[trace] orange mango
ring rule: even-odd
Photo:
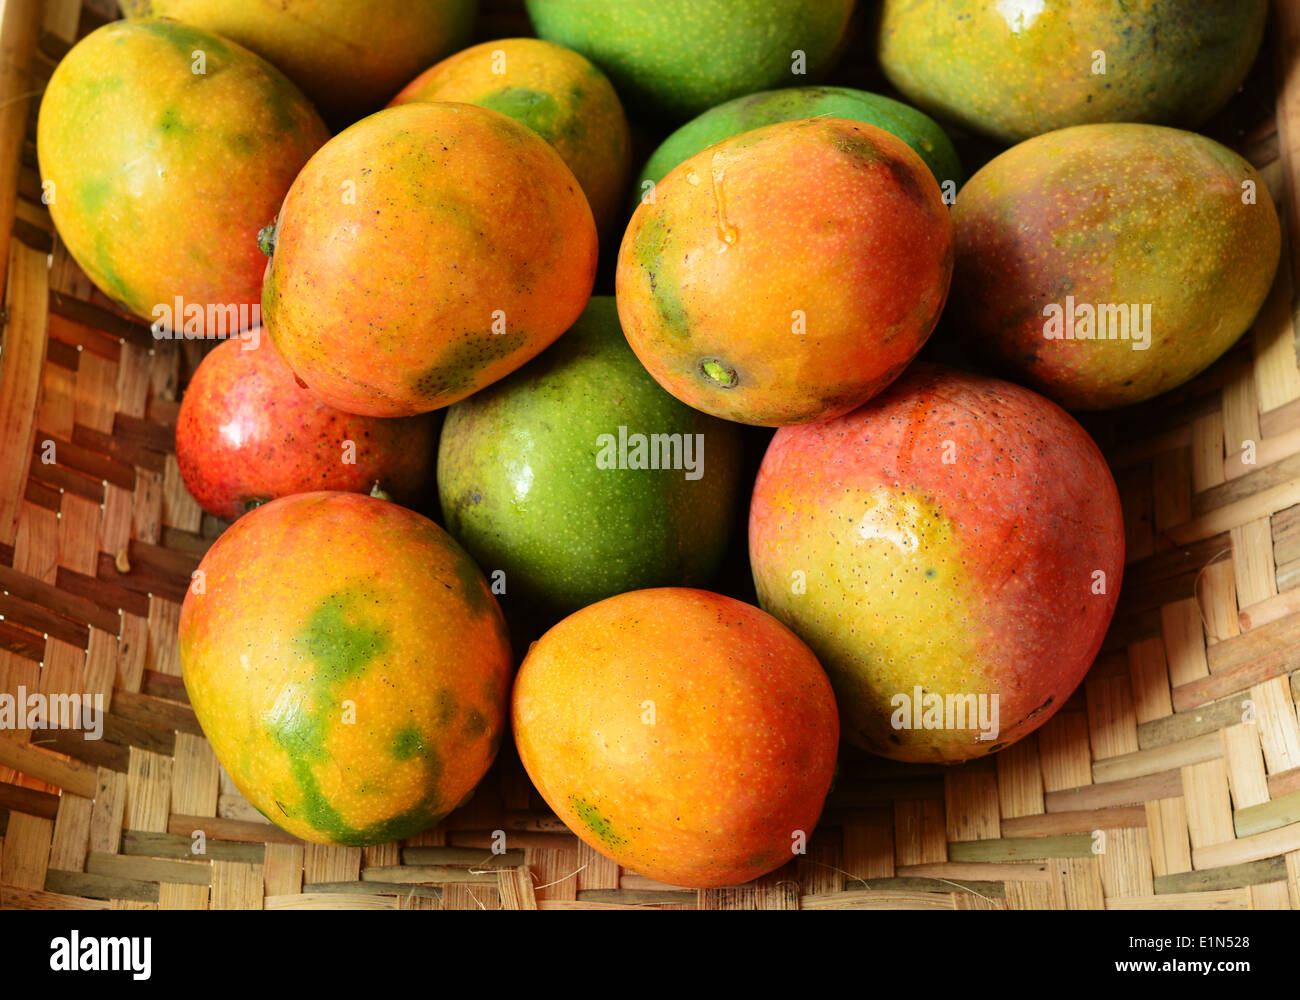
[[[310,160],[290,189],[270,240],[272,255],[263,286],[262,311],[266,330],[298,378],[324,403],[346,412],[375,416],[408,416],[444,407],[509,374],[548,346],[576,320],[588,301],[595,277],[597,238],[591,211],[578,183],[557,152],[531,129],[496,111],[465,103],[412,103],[378,112],[337,135]]]
[[[952,269],[951,222],[936,179],[920,157],[902,140],[874,125],[828,117],[781,122],[725,139],[679,164],[645,197],[633,216],[620,249],[616,280],[619,315],[630,345],[653,376],[678,399],[713,416],[749,424],[777,426],[828,418],[856,408],[896,378],[928,338],[943,307]]]
[[[575,834],[618,864],[661,882],[694,887],[732,885],[760,876],[793,859],[818,820],[834,771],[839,731],[831,685],[811,651],[784,626],[759,609],[719,594],[684,588],[662,588],[625,593],[590,606],[564,619],[532,646],[521,668],[512,698],[512,720],[521,762],[548,804]]]

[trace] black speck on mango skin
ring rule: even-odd
[[[570,796],[569,805],[588,831],[596,836],[603,845],[612,848],[619,848],[627,843],[626,837],[620,834],[596,806],[577,796]]]
[[[671,335],[683,339],[690,337],[691,321],[678,290],[679,277],[671,259],[664,257],[670,246],[671,227],[666,215],[650,214],[631,245],[636,260],[645,272],[655,306],[664,325]],[[662,274],[668,268],[668,275]]]
[[[381,625],[353,621],[352,607],[364,603],[364,597],[344,592],[336,595],[321,603],[312,614],[298,639],[303,655],[318,664],[317,683],[324,688],[330,688],[354,675],[369,662],[386,651],[387,639]]]
[[[433,366],[412,377],[412,389],[417,394],[433,401],[459,395],[473,386],[481,370],[485,365],[507,358],[525,346],[529,338],[522,330],[500,334],[471,336],[447,350]]]

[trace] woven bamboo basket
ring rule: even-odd
[[[836,787],[806,853],[766,878],[735,888],[695,891],[664,885],[622,870],[575,839],[545,807],[507,746],[471,802],[433,830],[404,842],[359,849],[305,845],[265,822],[223,775],[186,701],[175,648],[180,603],[201,555],[225,525],[205,515],[183,489],[172,448],[179,395],[202,350],[195,343],[159,342],[95,290],[66,253],[41,202],[33,137],[38,96],[54,65],[76,39],[117,14],[111,0],[0,0],[0,240],[7,277],[0,349],[0,692],[100,693],[107,709],[103,740],[57,731],[0,732],[0,908],[425,909],[799,909],[1300,908],[1300,384],[1295,323],[1300,251],[1285,252],[1273,292],[1252,332],[1211,371],[1168,398],[1088,422],[1113,464],[1124,504],[1129,558],[1117,615],[1101,655],[1076,695],[1038,733],[984,761],[954,768],[901,765],[845,750]],[[1261,167],[1293,241],[1300,232],[1300,4],[1279,0],[1266,46],[1245,90],[1211,129]],[[483,38],[527,33],[519,3],[485,3]],[[838,81],[877,89],[862,24]],[[45,441],[55,441],[56,463],[41,460]],[[491,852],[504,831],[507,852]]]

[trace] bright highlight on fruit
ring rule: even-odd
[[[874,401],[838,419],[778,431],[768,449],[754,489],[749,528],[750,557],[760,604],[800,635],[817,654],[835,684],[845,740],[865,749],[903,762],[954,763],[994,753],[1038,728],[1062,707],[1094,661],[1116,606],[1124,562],[1124,528],[1117,487],[1096,445],[1071,417],[1046,398],[1007,382],[919,364]]]

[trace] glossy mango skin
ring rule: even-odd
[[[500,111],[534,130],[558,151],[578,180],[589,201],[599,230],[604,234],[614,222],[631,171],[631,141],[626,114],[609,80],[585,57],[561,46],[530,37],[489,41],[454,54],[416,77],[390,102],[391,106],[417,101],[452,101],[474,104]]]
[[[345,412],[388,417],[409,416],[447,406],[510,373],[552,343],[582,312],[594,283],[598,241],[590,207],[572,173],[555,150],[529,128],[498,112],[465,103],[411,103],[379,112],[337,135],[312,158],[289,190],[275,230],[275,246],[263,287],[262,312],[266,330],[295,373],[320,400]]]
[[[256,247],[257,231],[274,216],[298,171],[329,136],[324,124],[300,91],[272,65],[235,43],[176,22],[151,18],[110,23],[86,36],[58,63],[43,97],[38,121],[37,151],[51,215],[69,252],[98,288],[141,318],[159,319],[154,306],[172,306],[178,295],[186,305],[243,307],[246,326],[254,326],[265,260]]]
[[[176,428],[176,455],[181,477],[191,495],[212,515],[233,520],[258,504],[294,493],[328,490],[368,493],[376,485],[400,504],[413,504],[432,477],[435,443],[434,416],[392,419],[355,416],[327,407],[300,386],[272,344],[261,337],[224,341],[205,356],[183,395]]]
[[[856,0],[617,0],[524,0],[535,29],[542,38],[581,52],[608,75],[623,97],[647,115],[684,120],[740,95],[779,86],[815,82],[831,68],[844,41]],[[795,50],[804,52],[804,74],[793,73]]]
[[[1241,84],[1262,42],[1268,0],[1028,0],[883,0],[877,51],[884,72],[909,101],[936,116],[1009,144],[1052,130],[1088,123],[1126,121],[1197,127],[1222,107]]]
[[[1176,129],[1140,124],[1097,124],[1064,129],[1028,140],[993,159],[962,188],[953,210],[956,256],[952,295],[954,315],[974,339],[1021,380],[1073,410],[1103,409],[1146,400],[1183,384],[1219,358],[1251,324],[1270,290],[1280,253],[1280,224],[1267,186],[1255,168],[1236,153],[1206,137]],[[1150,347],[1134,350],[1134,340],[1047,339],[1045,308],[1067,305],[1067,295],[1077,303],[1150,306]]]
[[[905,142],[881,129],[859,122],[829,117],[778,123],[728,138],[679,164],[656,186],[653,202],[643,202],[633,215],[619,252],[616,286],[620,319],[632,349],[662,386],[682,401],[713,416],[753,425],[780,426],[831,417],[855,409],[899,375],[932,332],[947,294],[952,268],[951,221],[938,186],[928,167]]]
[[[494,759],[505,728],[512,662],[504,621],[483,576],[457,544],[430,520],[394,504],[353,493],[315,492],[281,498],[249,512],[218,538],[203,560],[181,610],[179,648],[182,673],[191,703],[214,752],[243,795],[270,820],[300,839],[355,846],[401,839],[429,827],[467,798]]]
[[[756,878],[791,860],[800,830],[806,840],[817,822],[832,779],[838,745],[838,724],[831,686],[813,654],[784,626],[757,608],[718,594],[683,587],[628,592],[585,608],[556,625],[529,649],[512,694],[512,722],[520,758],[543,798],[573,832],[601,854],[642,875],[674,885],[704,887],[734,885]]]
[[[503,570],[508,594],[567,613],[620,592],[656,586],[706,584],[717,569],[727,548],[739,493],[742,444],[738,427],[692,410],[660,389],[626,344],[612,297],[595,297],[575,326],[530,365],[448,409],[440,440],[436,473],[445,525],[486,571]],[[622,426],[629,435],[674,435],[688,442],[694,469],[601,467],[601,438],[616,441]]]
[[[656,149],[641,170],[636,189],[637,199],[645,197],[647,180],[657,184],[675,166],[712,145],[737,134],[784,121],[825,116],[850,119],[877,126],[901,138],[919,154],[939,182],[951,181],[954,195],[965,177],[956,151],[942,128],[925,114],[897,100],[864,91],[834,86],[806,86],[759,92],[734,99],[710,109],[676,130]]]
[[[1083,429],[1051,401],[1012,383],[918,364],[879,397],[846,417],[777,431],[765,456],[755,485],[749,524],[750,557],[760,604],[791,627],[815,651],[834,683],[845,740],[872,752],[901,761],[953,763],[990,754],[1036,730],[1064,704],[1094,661],[1115,608],[1124,561],[1124,529],[1117,488],[1101,454]],[[918,687],[938,695],[997,697],[997,732],[981,740],[979,727],[896,728],[894,715]]]
[[[255,51],[291,77],[330,120],[343,127],[380,108],[408,80],[438,59],[465,46],[471,39],[478,0],[278,0],[274,2],[242,0],[120,0],[127,17],[151,14],[169,17],[222,35]]]

